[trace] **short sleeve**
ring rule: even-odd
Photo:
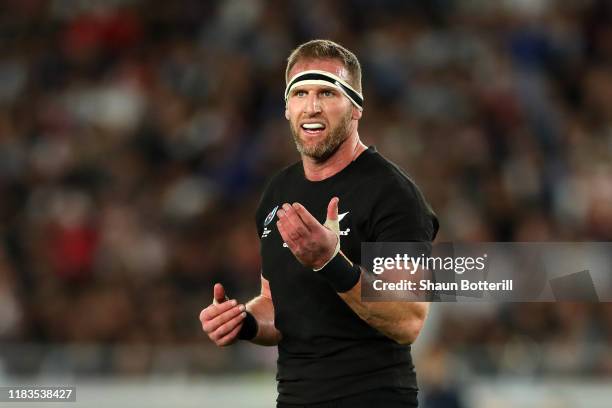
[[[435,238],[438,228],[437,217],[426,202],[417,187],[409,180],[393,180],[393,182],[385,183],[377,195],[377,201],[373,207],[372,216],[372,232],[371,236],[375,242],[422,242],[427,244],[427,252],[431,252],[431,243]]]

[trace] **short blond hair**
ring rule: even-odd
[[[298,61],[303,60],[329,59],[341,61],[347,70],[350,76],[348,83],[359,92],[362,92],[361,79],[361,66],[355,54],[339,44],[330,40],[320,39],[315,39],[302,44],[292,51],[288,58],[285,76],[287,83],[288,79],[289,73]]]

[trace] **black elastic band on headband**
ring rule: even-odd
[[[298,76],[292,80],[286,89],[290,89],[295,83],[307,80],[322,80],[341,87],[359,106],[359,107],[363,108],[363,98],[356,92],[335,79],[324,74],[314,73],[306,73],[306,74]],[[285,96],[288,97],[288,95]]]

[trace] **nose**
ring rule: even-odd
[[[321,106],[320,101],[318,95],[314,92],[310,92],[308,95],[305,105],[304,109],[304,113],[311,115],[322,112],[321,111]]]

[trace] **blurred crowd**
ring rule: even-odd
[[[420,186],[441,221],[439,241],[612,241],[612,4],[605,0],[442,0],[430,1],[374,0],[334,1],[292,0],[162,1],[128,0],[4,0],[0,6],[0,337],[1,344],[159,344],[212,346],[204,339],[198,319],[199,311],[211,301],[213,282],[223,282],[230,296],[245,300],[258,292],[260,260],[253,212],[268,177],[298,159],[283,112],[284,61],[295,45],[313,38],[332,38],[357,53],[364,68],[365,113],[360,123],[361,139],[403,167]],[[431,340],[429,362],[463,356],[472,369],[495,373],[510,367],[520,356],[554,372],[612,375],[612,310],[608,304],[520,304],[476,310],[446,307],[436,338]],[[549,357],[509,345],[518,338],[545,345]],[[489,355],[474,346],[492,345]],[[435,379],[435,367],[425,371]]]

